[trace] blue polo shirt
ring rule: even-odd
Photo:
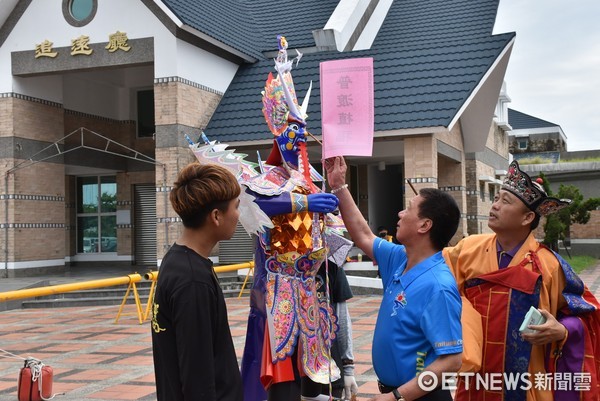
[[[405,247],[376,238],[374,243],[373,254],[378,263],[384,291],[373,338],[372,356],[375,372],[382,383],[389,386],[399,386],[409,381],[422,371],[440,355],[462,353],[461,301],[456,282],[444,260],[440,251],[415,266],[404,274],[407,262]]]

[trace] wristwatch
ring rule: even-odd
[[[393,396],[395,397],[396,401],[406,401],[404,397],[399,393],[398,389],[393,389],[392,392]]]

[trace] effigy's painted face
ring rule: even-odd
[[[299,147],[300,143],[306,142],[306,137],[305,124],[301,122],[292,120],[293,121],[289,121],[288,125],[284,132],[276,138],[277,143],[283,159],[287,162],[292,164],[298,167],[298,156],[300,148]]]

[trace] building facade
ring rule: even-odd
[[[156,266],[157,258],[178,235],[177,217],[167,205],[168,192],[176,172],[192,158],[181,133],[204,126],[237,69],[236,63],[177,38],[174,25],[165,15],[169,10],[139,1],[90,3],[90,8],[77,9],[77,2],[17,1],[11,10],[4,9],[0,55],[0,75],[2,119],[0,126],[1,155],[3,176],[1,241],[3,249],[3,268],[8,275],[29,274],[80,262],[120,262]]]
[[[155,267],[180,232],[180,221],[168,204],[168,193],[179,169],[194,159],[183,134],[197,139],[202,131],[241,152],[266,157],[273,143],[261,113],[260,90],[271,68],[277,33],[287,34],[291,49],[297,45],[305,54],[294,75],[298,92],[304,92],[310,81],[317,82],[321,60],[373,56],[375,68],[375,140],[372,158],[349,158],[352,192],[371,225],[395,227],[397,213],[412,194],[408,181],[416,188],[439,187],[454,195],[464,214],[456,238],[487,230],[487,212],[508,162],[506,100],[502,85],[515,34],[490,35],[498,2],[466,7],[456,0],[443,3],[445,18],[432,14],[425,3],[358,1],[285,2],[284,10],[272,11],[268,2],[236,3],[136,0],[90,1],[5,0],[0,15],[0,168],[5,182],[0,197],[0,243],[5,276],[33,274],[91,262],[126,263]],[[323,12],[306,15],[305,24],[282,31],[281,19],[290,13],[300,13],[309,5]],[[222,244],[221,261],[235,262],[236,249],[250,241],[240,232],[233,243]],[[316,89],[316,109],[309,109],[309,131],[320,137],[319,95]],[[315,141],[308,143],[311,161],[320,161],[320,149]],[[462,21],[455,39],[443,25]],[[409,21],[425,19],[426,23],[398,23],[409,16]]]
[[[600,178],[600,151],[596,150],[567,152],[567,137],[559,125],[541,119],[518,111],[509,109],[509,123],[512,129],[508,131],[510,145],[509,150],[513,157],[519,161],[524,171],[535,177],[543,173],[548,180],[552,193],[557,194],[561,185],[577,187],[584,199],[595,198],[600,198],[600,189],[598,185]],[[600,210],[592,210],[590,220],[585,224],[572,224],[569,231],[568,241],[570,253],[592,255],[600,258]],[[544,239],[543,220],[535,234],[538,239]],[[561,244],[563,251],[565,244]]]

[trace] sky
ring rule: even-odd
[[[493,33],[517,32],[516,38],[505,78],[507,93],[511,100],[508,107],[532,116],[560,125],[567,138],[567,151],[600,149],[600,0],[501,0]]]

